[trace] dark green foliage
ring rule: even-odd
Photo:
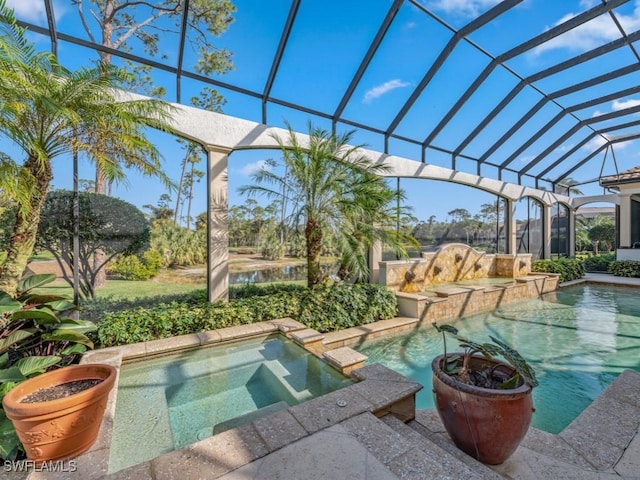
[[[640,277],[640,261],[624,260],[622,261],[612,261],[609,268],[609,272],[614,274],[615,276],[626,277]]]
[[[74,320],[70,316],[75,307],[67,298],[55,295],[42,295],[30,293],[34,289],[55,280],[54,274],[28,276],[19,282],[16,299],[0,290],[0,403],[5,394],[21,382],[49,370],[76,363],[87,348],[93,348],[93,343],[87,334],[96,330],[95,324],[84,320]],[[7,460],[15,460],[23,451],[12,424],[7,418],[0,405],[0,458]]]
[[[604,254],[591,257],[588,257],[583,260],[585,271],[590,272],[608,272],[610,266],[616,259],[615,254]]]
[[[563,258],[562,259],[552,260],[537,260],[532,263],[532,272],[553,273],[560,273],[560,282],[565,282],[575,280],[583,277],[585,272],[584,265],[580,260]]]
[[[229,289],[229,298],[232,299],[253,297],[256,296],[271,295],[284,292],[295,294],[301,294],[309,289],[305,286],[300,284],[290,283],[271,283],[267,284],[254,284],[232,285]],[[206,291],[201,300],[206,302]]]
[[[132,255],[148,244],[150,227],[142,212],[131,204],[117,198],[93,193],[80,192],[78,197],[79,207],[79,231],[80,239],[79,272],[81,293],[86,297],[95,297],[95,281],[100,270],[104,268],[107,262],[119,254]],[[73,191],[58,190],[50,193],[47,197],[42,212],[38,229],[37,246],[51,252],[60,264],[65,264],[69,269],[73,269]],[[100,250],[105,253],[105,261],[97,266],[94,262],[95,254]],[[73,286],[73,278],[64,271],[64,279]]]
[[[372,284],[352,284],[340,283],[330,286],[317,286],[305,292],[300,299],[300,309],[296,315],[292,315],[295,319],[320,332],[327,332],[356,326],[395,316],[397,309],[395,294],[384,287]]]
[[[296,285],[269,285],[264,287],[246,286],[234,289],[230,292],[231,302],[206,303],[206,296],[199,292],[191,301],[162,303],[146,307],[139,307],[106,314],[98,325],[99,342],[104,346],[119,345],[151,340],[190,333],[287,317],[291,317],[318,331],[325,332],[359,325],[393,317],[396,313],[397,307],[395,295],[384,287],[377,285],[354,285],[342,283],[328,286],[318,286],[312,289]]]

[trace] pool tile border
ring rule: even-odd
[[[88,452],[73,459],[77,467],[77,472],[31,472],[28,480],[75,478],[96,479],[152,478],[158,480],[198,478],[215,478],[277,450],[297,440],[366,412],[380,416],[396,411],[400,416],[413,418],[415,414],[415,395],[422,386],[380,365],[371,365],[352,371],[353,377],[357,382],[344,388],[258,419],[250,423],[226,431],[185,447],[115,473],[108,474],[111,436],[117,397],[117,388],[112,389],[97,441]],[[346,347],[336,352],[327,351],[322,344],[324,336],[291,318],[243,325],[205,332],[91,351],[83,356],[81,363],[107,363],[119,369],[124,361],[135,361],[148,356],[154,356],[247,338],[267,335],[278,332],[290,338],[296,336],[299,344],[317,347],[309,350],[319,356],[325,353],[335,361],[329,364],[342,371],[350,366],[361,365],[366,357]],[[343,364],[335,359],[343,359]]]

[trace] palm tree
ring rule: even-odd
[[[287,139],[273,136],[281,149],[286,175],[279,175],[270,168],[265,168],[251,176],[255,184],[239,188],[241,194],[256,195],[260,194],[283,201],[288,207],[287,220],[295,230],[303,230],[306,246],[308,287],[318,284],[323,280],[320,265],[320,259],[324,237],[332,236],[339,247],[343,274],[355,279],[362,279],[367,269],[365,257],[367,247],[375,240],[387,241],[399,253],[406,257],[406,250],[402,244],[401,235],[392,230],[396,220],[396,212],[389,205],[396,201],[397,193],[388,186],[380,175],[388,169],[382,165],[374,165],[365,157],[359,154],[359,147],[348,146],[355,131],[339,134],[334,134],[308,124],[309,146],[304,148],[289,124]],[[272,159],[267,165],[274,167],[275,163]]]
[[[45,52],[36,52],[34,46],[26,40],[23,30],[16,25],[12,12],[5,5],[5,0],[0,0],[0,19],[3,23],[0,32],[0,134],[14,143],[24,151],[26,159],[22,165],[5,156],[0,157],[0,171],[16,173],[11,177],[2,174],[2,188],[15,193],[14,198],[18,207],[6,257],[0,273],[0,288],[14,295],[19,280],[32,253],[41,212],[53,177],[52,162],[57,157],[81,152],[87,154],[110,179],[121,180],[125,177],[121,166],[138,168],[145,175],[155,175],[168,182],[161,168],[159,151],[145,138],[144,127],[149,126],[171,131],[168,123],[170,112],[168,104],[155,100],[119,101],[117,90],[113,87],[123,80],[121,71],[110,67],[101,67],[70,72],[59,64],[55,56]]]
[[[578,188],[576,186],[579,182],[571,177],[565,177],[558,182],[557,186],[566,190],[565,194],[570,195],[583,195],[583,192]]]

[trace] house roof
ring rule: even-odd
[[[622,172],[620,174],[603,177],[600,178],[600,185],[604,187],[609,187],[621,184],[636,183],[640,183],[640,166],[637,166]]]

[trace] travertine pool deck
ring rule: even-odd
[[[481,464],[457,449],[449,440],[437,414],[432,410],[418,411],[415,419],[405,423],[392,415],[375,416],[365,396],[346,396],[351,407],[343,412],[333,402],[341,392],[336,392],[303,404],[304,412],[283,411],[262,419],[231,435],[213,437],[182,451],[163,456],[161,461],[154,461],[105,477],[110,480],[131,479],[194,479],[217,478],[225,480],[293,480],[360,479],[364,480],[403,479],[498,479],[502,478],[546,480],[569,479],[640,479],[640,373],[626,371],[580,416],[558,436],[532,428],[516,453],[506,463],[491,468]],[[379,365],[364,367],[364,372],[387,375]],[[391,374],[388,380],[404,382]]]
[[[105,418],[97,444],[78,460],[78,470],[73,473],[31,472],[29,479],[176,479],[270,480],[361,479],[365,480],[470,478],[489,479],[640,479],[640,372],[625,371],[577,418],[561,434],[555,435],[532,428],[514,455],[502,465],[490,467],[481,464],[457,449],[450,441],[435,410],[415,411],[413,398],[420,385],[380,365],[376,364],[353,370],[352,375],[361,381],[348,387],[270,415],[147,462],[112,474],[106,474],[110,436],[108,427],[112,419],[109,415]],[[401,318],[388,321],[379,328],[374,324],[361,327],[341,338],[330,333],[318,338],[290,319],[245,326],[125,347],[116,353],[115,363],[124,356],[140,357],[178,343],[183,346],[203,345],[232,339],[246,334],[279,330],[291,337],[296,333],[298,343],[322,344],[333,349],[323,355],[335,366],[348,369],[357,365],[362,359],[342,346],[356,335],[377,336],[389,329],[415,328],[418,318]],[[622,279],[604,274],[588,274],[583,281],[640,287],[640,279]],[[103,361],[115,351],[94,351],[88,361]],[[24,474],[9,472],[5,478],[12,480],[25,478]]]

